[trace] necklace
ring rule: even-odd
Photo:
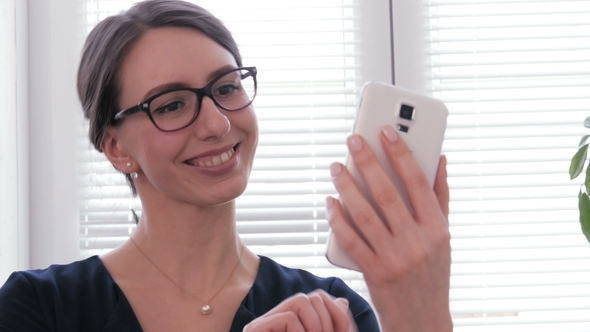
[[[171,282],[182,291],[194,299],[205,304],[201,307],[201,311],[203,315],[207,315],[211,313],[212,309],[210,303],[220,292],[227,284],[237,269],[241,261],[242,256],[245,248],[245,244],[243,242],[239,257],[237,262],[232,271],[228,277],[220,288],[208,301],[204,301],[198,298],[183,288],[170,277],[161,269],[144,253],[133,239],[133,237],[129,237],[131,241],[138,250],[158,271]]]

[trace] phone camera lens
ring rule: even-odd
[[[408,105],[402,104],[400,110],[400,117],[407,120],[412,120],[413,118],[414,109],[413,107]]]

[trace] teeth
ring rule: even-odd
[[[215,156],[210,160],[206,161],[201,161],[197,162],[197,166],[202,167],[210,167],[217,166],[228,161],[233,155],[235,150],[231,149],[219,155]]]

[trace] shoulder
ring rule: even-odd
[[[321,289],[335,296],[343,296],[350,293],[357,294],[347,286],[341,279],[334,277],[323,278],[315,275],[305,270],[290,268],[282,265],[267,257],[261,256],[259,269],[257,279],[254,286],[260,287],[266,290],[270,290],[284,294],[292,295],[300,292],[307,293],[317,289]]]
[[[63,265],[52,265],[45,269],[30,270],[17,272],[13,273],[1,289],[9,292],[14,289],[26,289],[35,295],[42,304],[44,301],[53,302],[57,299],[65,300],[69,301],[73,298],[79,297],[80,299],[85,298],[96,293],[96,289],[100,289],[108,283],[110,276],[101,261],[96,255],[87,259]]]
[[[0,325],[7,328],[11,325],[22,330],[23,326],[28,326],[30,331],[43,330],[68,330],[67,326],[80,326],[81,320],[89,320],[89,323],[99,323],[90,312],[96,310],[108,310],[116,295],[113,288],[115,284],[97,256],[65,265],[53,265],[45,269],[14,272],[0,289],[0,307],[9,309],[0,311]]]
[[[347,298],[350,304],[350,309],[361,331],[379,331],[371,328],[360,328],[362,327],[377,326],[377,321],[374,313],[368,302],[349,287],[340,279],[335,277],[324,278],[316,276],[305,270],[289,268],[277,263],[268,257],[261,256],[258,275],[252,289],[251,294],[257,298],[259,303],[263,302],[265,305],[256,316],[260,315],[271,309],[285,299],[298,293],[308,293],[320,288],[335,297],[342,297]],[[260,299],[265,299],[265,301],[260,301]]]
[[[82,284],[86,284],[88,280],[92,280],[98,278],[104,278],[104,266],[97,256],[91,256],[93,257],[67,264],[54,264],[45,269],[41,269],[22,271],[13,273],[13,277],[27,279],[31,284],[38,285],[58,287],[66,285],[70,287]]]

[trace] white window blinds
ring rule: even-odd
[[[427,1],[423,1],[426,29],[427,73],[430,93],[446,102],[451,112],[444,150],[448,156],[451,191],[451,227],[453,253],[451,303],[456,331],[590,331],[590,247],[582,235],[577,219],[577,194],[580,182],[572,183],[566,173],[583,131],[582,122],[590,113],[590,1]]]
[[[351,128],[359,86],[356,81],[355,25],[353,0],[308,0],[287,3],[272,1],[197,1],[198,4],[208,9],[225,22],[239,44],[245,65],[258,67],[259,92],[254,103],[259,122],[260,136],[254,167],[246,193],[237,200],[238,231],[248,246],[256,253],[268,256],[287,266],[305,268],[318,275],[338,275],[365,296],[362,276],[358,273],[334,268],[323,257],[328,228],[325,218],[325,196],[335,193],[327,168],[335,160],[343,161],[346,153],[344,141]],[[109,250],[125,241],[134,228],[130,208],[141,212],[139,200],[132,199],[122,175],[116,174],[105,158],[92,149],[83,133],[81,138],[82,172],[80,216],[81,250],[84,257]],[[132,1],[112,1],[87,1],[86,6],[88,30],[106,16],[117,13],[131,5]]]

